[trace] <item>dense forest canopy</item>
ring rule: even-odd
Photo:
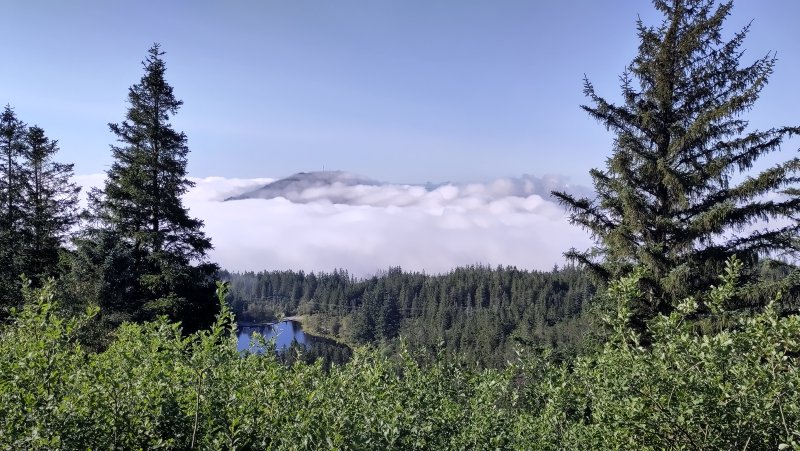
[[[554,347],[572,351],[580,345],[589,326],[589,319],[586,315],[596,290],[585,272],[571,266],[547,272],[523,271],[509,267],[492,268],[477,266],[456,269],[447,274],[435,276],[408,272],[395,268],[367,279],[355,279],[345,271],[318,274],[286,271],[235,273],[224,272],[220,275],[231,282],[230,304],[239,321],[261,322],[283,316],[306,315],[305,325],[352,345],[382,342],[385,346],[401,335],[409,345],[435,350],[440,346],[484,365],[501,366],[514,356],[515,348]]]

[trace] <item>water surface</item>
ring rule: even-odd
[[[283,321],[272,324],[256,325],[239,325],[238,330],[238,352],[250,351],[260,353],[265,349],[254,345],[252,336],[256,332],[262,335],[266,341],[273,340],[275,349],[279,354],[283,354],[294,346],[301,347],[304,351],[307,360],[312,361],[318,358],[323,358],[326,363],[343,363],[349,360],[352,351],[346,346],[333,340],[308,334],[304,332],[300,323],[296,321]]]

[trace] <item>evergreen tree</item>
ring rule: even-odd
[[[396,337],[399,331],[402,318],[398,301],[396,297],[392,295],[386,295],[381,306],[380,316],[381,326],[381,335],[383,338],[388,340]]]
[[[206,262],[206,254],[213,246],[202,230],[203,221],[190,217],[180,198],[194,184],[185,177],[188,151],[186,134],[174,130],[169,120],[183,104],[173,96],[173,89],[165,79],[166,67],[158,44],[153,44],[143,64],[145,75],[129,89],[126,120],[108,125],[120,144],[112,147],[114,161],[108,172],[104,190],[91,195],[92,208],[90,233],[103,233],[115,237],[105,249],[98,249],[101,255],[106,252],[116,255],[115,265],[127,262],[132,266],[123,274],[134,273],[136,282],[133,287],[108,279],[100,285],[104,287],[115,287],[116,308],[138,319],[147,319],[156,314],[167,314],[184,322],[184,327],[190,330],[207,325],[213,318],[216,305],[213,300],[213,279],[217,266]],[[89,255],[98,248],[89,249],[90,236],[83,239],[84,251]],[[99,271],[107,277],[115,277],[115,272]]]
[[[19,118],[8,104],[0,115],[0,306],[7,306],[19,299],[20,289],[19,276],[23,272],[22,257],[22,250],[25,239],[23,235],[24,195],[24,176],[22,164],[27,155],[27,148],[25,140],[26,126]]]
[[[571,212],[571,222],[591,231],[598,244],[587,252],[570,251],[567,256],[589,267],[606,280],[628,273],[635,265],[643,268],[642,286],[646,299],[633,314],[642,322],[657,312],[671,312],[676,301],[716,283],[725,261],[734,254],[747,264],[752,278],[760,258],[798,255],[798,190],[792,186],[799,180],[800,159],[794,158],[752,175],[747,172],[761,156],[779,150],[784,139],[800,131],[799,127],[780,127],[752,131],[743,115],[753,107],[775,66],[776,58],[772,52],[748,65],[741,65],[742,46],[750,25],[724,40],[721,28],[732,7],[732,2],[717,3],[713,0],[654,0],[654,7],[664,15],[663,23],[654,27],[638,22],[639,52],[621,77],[622,102],[616,105],[599,96],[587,78],[583,89],[593,105],[582,108],[616,134],[613,151],[604,170],[591,170],[597,199],[576,198],[565,193],[554,193]],[[753,293],[765,288],[757,280],[750,278]],[[752,302],[743,295],[738,301]]]
[[[70,230],[77,220],[77,198],[80,188],[71,181],[73,173],[73,165],[54,162],[51,158],[58,150],[57,142],[46,137],[43,129],[34,126],[29,128],[25,136],[28,152],[24,165],[25,197],[23,226],[28,238],[24,251],[24,272],[38,286],[43,279],[56,276],[59,262],[59,254]]]

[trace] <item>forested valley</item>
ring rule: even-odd
[[[287,316],[301,316],[305,328],[311,332],[337,339],[353,347],[366,344],[393,346],[401,336],[409,346],[434,352],[444,350],[460,355],[481,366],[502,367],[516,356],[515,350],[526,348],[550,348],[570,354],[580,347],[590,327],[590,315],[586,314],[595,295],[595,286],[586,272],[572,266],[547,272],[520,271],[514,268],[491,268],[476,266],[455,269],[448,274],[435,276],[418,273],[406,273],[397,267],[367,279],[355,279],[345,271],[320,274],[284,271],[252,273],[221,273],[221,279],[230,281],[230,305],[238,320],[242,323],[271,321]]]
[[[557,267],[550,271],[525,271],[510,267],[471,266],[456,269],[445,275],[403,272],[401,268],[393,268],[368,278],[355,278],[344,270],[320,274],[288,271],[274,271],[235,273],[222,270],[219,278],[230,283],[228,302],[241,325],[274,322],[286,317],[299,318],[307,332],[334,339],[353,348],[363,345],[371,345],[389,350],[395,349],[401,337],[405,344],[433,355],[445,351],[482,367],[501,368],[519,356],[520,351],[551,349],[557,358],[568,358],[585,351],[602,339],[604,327],[598,317],[608,306],[597,292],[596,281],[587,271],[574,266]],[[760,266],[761,280],[783,281],[791,275],[784,266],[766,259]],[[786,290],[775,307],[782,312],[795,312],[798,305],[797,290]]]
[[[362,279],[341,270],[323,274],[292,271],[234,272],[222,270],[208,257],[213,244],[181,199],[193,185],[187,176],[188,139],[169,122],[182,106],[166,79],[165,53],[154,43],[143,61],[144,76],[129,88],[125,120],[110,124],[112,163],[103,186],[88,193],[87,207],[80,212],[70,164],[57,162],[58,143],[37,126],[28,126],[8,104],[0,117],[0,449],[600,449],[800,449],[800,268],[800,158],[792,155],[764,168],[755,164],[759,158],[790,146],[800,127],[792,125],[753,130],[745,119],[778,63],[773,52],[747,63],[743,49],[750,26],[728,35],[722,31],[734,3],[709,0],[654,1],[661,23],[637,22],[638,52],[621,76],[619,104],[600,96],[589,79],[584,79],[585,112],[615,135],[605,168],[592,170],[593,197],[553,191],[572,224],[584,228],[595,240],[590,250],[564,249],[569,263],[546,272],[472,265],[433,275],[392,268]],[[281,354],[257,336],[245,351],[236,345],[239,325],[274,321],[295,316],[308,330],[352,347],[344,363],[295,347]]]

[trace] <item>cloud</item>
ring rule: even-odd
[[[458,266],[474,264],[511,265],[521,268],[546,270],[563,262],[562,252],[572,247],[583,249],[591,244],[587,233],[569,224],[563,209],[548,196],[551,189],[565,189],[582,194],[587,190],[569,186],[563,178],[525,176],[471,184],[410,185],[381,183],[343,173],[310,173],[279,180],[267,179],[232,179],[217,177],[193,179],[196,184],[183,198],[192,215],[205,220],[205,232],[211,237],[215,248],[209,256],[224,268],[232,270],[260,270],[287,269],[311,271],[330,271],[341,267],[358,276],[369,275],[393,265],[407,270],[440,273]],[[78,184],[100,186],[103,176],[78,176]],[[224,201],[233,196],[241,199]]]

